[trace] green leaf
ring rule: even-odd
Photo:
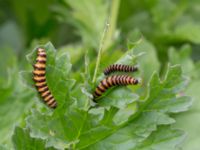
[[[85,52],[84,49],[81,44],[73,45],[68,45],[70,44],[63,46],[59,48],[58,49],[59,53],[68,53],[72,59],[71,58],[71,63],[77,67],[79,67],[79,65],[83,65],[82,64],[81,60],[82,61],[81,57],[82,58]]]
[[[25,87],[22,83],[19,77],[17,63],[17,59],[15,55],[13,53],[11,49],[2,49],[0,56],[3,56],[0,63],[0,66],[4,66],[2,71],[3,72],[0,76],[0,81],[2,86],[0,88],[0,97],[1,95],[0,104],[0,123],[1,121],[0,128],[1,128],[0,133],[0,137],[1,139],[0,144],[5,144],[9,148],[11,148],[11,142],[10,138],[13,132],[13,131],[15,124],[19,124],[22,123],[23,125],[23,120],[25,116],[25,115],[32,105],[34,100],[34,94]],[[4,59],[9,59],[5,62]]]
[[[183,41],[187,41],[192,42],[196,44],[199,44],[200,42],[200,29],[199,24],[197,24],[194,22],[187,22],[189,23],[182,24],[176,27],[174,35],[176,39],[177,38],[178,38]]]
[[[24,0],[0,2],[0,43],[1,47],[0,58],[0,149],[14,149],[13,145],[18,146],[24,145],[16,149],[101,149],[130,149],[145,150],[150,149],[199,150],[200,144],[199,128],[200,106],[199,99],[200,71],[199,53],[200,33],[199,23],[200,0],[189,1],[185,0],[179,1],[146,0],[134,1],[110,0],[112,1],[98,0],[89,1],[85,0],[43,1],[35,0],[28,3]],[[142,78],[142,82],[136,86],[116,87],[109,90],[99,100],[98,105],[92,102],[92,94],[98,82],[92,83],[91,76],[94,72],[97,51],[100,43],[104,46],[102,56],[98,70],[99,80],[106,78],[102,73],[104,68],[113,63],[119,63],[139,66],[139,71],[134,73],[126,73],[137,78]],[[50,43],[44,46],[47,50],[47,82],[58,103],[57,110],[50,109],[43,104],[33,82],[31,65],[35,64],[36,53],[35,49],[29,56],[29,67],[23,60],[25,53],[32,47],[50,39],[57,46],[57,51]],[[15,129],[13,144],[10,137],[16,125],[24,127]],[[87,53],[86,68],[84,72],[84,59],[85,52]],[[180,66],[167,67],[168,61],[173,65],[180,64]],[[125,51],[127,38],[129,42],[127,54]],[[104,30],[106,31],[104,40],[100,42]],[[191,107],[191,98],[186,95],[192,96],[193,104]],[[187,133],[181,131],[173,128],[180,128]],[[139,36],[139,40],[134,42]]]
[[[152,133],[147,139],[136,148],[136,150],[147,150],[151,149],[156,150],[169,150],[176,149],[180,144],[183,140],[185,136],[184,132],[179,130],[170,129],[170,131],[168,127],[159,127],[157,131]]]
[[[2,87],[8,84],[5,84],[5,81],[8,77],[8,73],[9,69],[14,68],[16,67],[17,63],[17,59],[14,52],[11,48],[2,48],[0,57],[0,67],[2,71],[0,73],[0,83],[2,86]],[[5,57],[6,55],[7,57],[7,58]]]
[[[82,0],[83,1],[74,0],[73,2],[69,0],[67,0],[64,2],[72,8],[72,10],[68,15],[65,8],[65,11],[62,11],[62,7],[61,7],[60,11],[58,7],[57,11],[64,16],[64,19],[62,19],[66,22],[69,22],[75,26],[78,30],[78,34],[82,37],[83,41],[86,45],[89,45],[97,49],[98,49],[99,43],[100,40],[102,35],[101,34],[103,31],[105,25],[106,17],[108,11],[107,7],[108,3],[105,3],[101,0],[96,0],[92,1]],[[93,15],[88,15],[88,14],[92,14]]]
[[[115,149],[125,149],[136,148],[144,141],[151,136],[152,132],[157,132],[158,125],[169,125],[175,123],[175,120],[169,115],[172,113],[176,113],[188,110],[188,108],[191,104],[189,97],[178,95],[183,90],[185,86],[180,66],[169,66],[166,77],[161,81],[157,73],[154,73],[147,87],[148,93],[145,99],[140,98],[137,94],[132,93],[131,90],[126,87],[111,89],[110,93],[99,99],[99,103],[100,107],[88,107],[92,105],[87,101],[90,100],[90,95],[87,90],[88,90],[89,81],[88,80],[89,76],[85,75],[87,81],[83,84],[70,84],[68,80],[72,80],[70,77],[70,69],[69,58],[66,51],[61,53],[55,51],[52,45],[46,44],[47,54],[47,78],[47,82],[55,95],[62,100],[62,107],[55,109],[53,112],[48,110],[39,110],[33,109],[31,114],[26,119],[26,128],[30,130],[30,134],[35,138],[45,139],[46,143],[45,144],[46,147],[53,147],[59,149],[67,148],[80,149],[100,149],[104,148]],[[132,56],[135,59],[133,54],[129,51],[128,55]],[[62,86],[57,86],[58,82],[62,82]],[[88,72],[86,64],[86,73]],[[63,89],[65,85],[67,88]],[[175,140],[174,143],[178,143]],[[70,78],[67,80],[66,77]]]
[[[176,93],[183,91],[182,90],[185,86],[184,80],[181,76],[181,67],[179,66],[172,66],[174,67],[170,67],[169,71],[167,72],[166,79],[163,81],[162,82],[158,80],[159,79],[155,76],[153,76],[151,81],[150,84],[150,92],[148,98],[149,102],[150,100],[152,104],[149,107],[148,105],[148,109],[153,110],[155,110],[168,113],[174,113],[188,110],[188,107],[192,104],[190,99],[192,98],[185,96],[176,97]],[[160,86],[157,85],[161,84],[160,85]]]
[[[133,73],[129,73],[131,74],[129,75],[136,74],[136,79],[138,75],[142,80],[142,83],[138,86],[130,86],[130,88],[132,88],[135,93],[140,94],[142,90],[142,97],[144,97],[146,93],[147,89],[146,86],[149,79],[153,72],[158,72],[160,67],[160,65],[155,52],[155,48],[149,42],[144,39],[143,39],[139,41],[141,42],[137,42],[134,47],[126,52],[120,59],[115,62],[116,64],[135,65],[137,64],[139,69],[138,74],[137,72]],[[113,91],[117,89],[115,87],[114,90],[112,88],[110,91],[104,99],[105,103],[102,104],[105,105],[110,105],[120,107],[115,104],[117,102],[116,100],[112,100],[113,98],[110,101],[106,100]],[[98,77],[97,81],[99,82],[105,77],[102,72],[102,74]],[[142,84],[142,87],[139,91],[138,89],[141,85]],[[115,97],[121,94],[116,95],[114,92],[113,95],[115,95]],[[126,92],[129,93],[131,93],[127,90],[126,88]],[[121,99],[121,97],[118,97],[118,99]],[[123,87],[122,89],[125,91],[125,90]],[[101,101],[101,99],[98,100]],[[132,94],[127,94],[130,95]]]
[[[57,148],[69,148],[70,146],[74,146],[78,143],[82,145],[81,143],[90,143],[93,138],[94,141],[94,139],[98,140],[98,139],[103,137],[113,130],[111,127],[103,125],[106,123],[100,123],[101,118],[102,114],[101,116],[93,114],[83,110],[80,110],[76,108],[72,108],[70,109],[65,111],[64,114],[60,114],[59,116],[55,113],[52,115],[48,115],[42,114],[36,111],[33,111],[31,117],[30,115],[27,119],[27,125],[31,130],[32,135],[35,137],[39,137],[45,139],[47,139],[47,145],[49,146],[53,146]],[[109,123],[112,119],[112,117],[107,120]],[[97,136],[91,137],[91,135],[95,135]]]
[[[186,91],[181,93],[182,95],[186,95],[186,94],[192,97],[193,99],[193,104],[189,111],[185,113],[177,115],[176,118],[177,122],[174,126],[174,127],[183,129],[183,130],[187,132],[187,139],[183,144],[183,150],[188,150],[192,149],[194,150],[198,150],[200,145],[199,142],[200,139],[198,133],[200,132],[199,127],[200,121],[199,123],[200,111],[200,107],[199,98],[200,96],[198,88],[200,83],[199,76],[200,73],[198,63],[193,62],[191,58],[190,57],[191,47],[187,45],[180,48],[179,52],[178,53],[176,49],[171,49],[171,51],[169,51],[170,61],[173,63],[178,63],[182,64],[182,69],[183,67],[184,74],[186,74],[190,80],[188,87],[187,86]]]
[[[141,52],[145,54],[144,55],[138,58],[141,58],[136,61],[138,61],[140,76],[143,80],[144,83],[147,83],[153,72],[158,72],[160,69],[160,64],[156,54],[156,49],[150,42],[145,39],[143,39],[143,41],[135,47],[134,47],[133,51],[133,55],[139,55]]]
[[[186,44],[181,47],[179,51],[177,51],[174,47],[170,48],[168,53],[169,57],[169,59],[170,63],[175,64],[180,64],[182,67],[183,73],[186,75],[190,75],[191,73],[195,68],[194,63],[190,58],[192,50],[190,45]]]
[[[0,150],[7,150],[9,149],[4,146],[5,145],[0,145]]]
[[[70,93],[69,95],[69,90],[74,86],[75,80],[71,79],[69,75],[72,66],[70,62],[70,59],[68,53],[63,53],[65,52],[60,51],[56,53],[56,51],[52,44],[51,43],[47,43],[44,47],[46,51],[47,55],[46,70],[46,76],[47,84],[50,90],[54,96],[58,103],[58,107],[60,107],[66,103],[71,104],[71,102],[69,101]],[[22,76],[26,79],[28,84],[31,84],[32,87],[34,83],[32,79],[32,74],[29,72],[22,72]],[[36,48],[34,51],[27,55],[28,61],[32,64],[36,63],[35,62],[36,56]]]
[[[106,95],[97,102],[102,106],[114,106],[118,108],[122,108],[122,109],[126,107],[128,104],[132,103],[138,99],[138,95],[134,94],[131,90],[125,87],[116,87],[114,90],[107,95]]]
[[[6,48],[7,46],[8,50],[10,48],[16,52],[18,52],[22,49],[24,42],[23,36],[19,29],[20,29],[19,25],[15,22],[13,21],[15,20],[8,20],[2,24],[0,28],[0,39],[1,39],[0,43],[0,47],[3,48],[3,47]],[[6,51],[6,49],[4,52],[0,52],[3,54],[4,53],[11,53],[11,51],[10,50]],[[13,60],[11,59],[12,60],[7,59],[6,61],[9,62]],[[4,56],[6,55],[2,55],[0,56]],[[12,55],[8,56],[11,57],[11,56]],[[14,57],[16,56],[14,55],[13,55]],[[14,35],[16,36],[13,36]]]
[[[137,112],[130,117],[128,122],[125,123],[121,126],[116,129],[114,133],[101,141],[96,142],[95,144],[91,145],[84,149],[103,149],[101,148],[110,149],[133,149],[139,146],[143,141],[150,136],[153,131],[157,134],[157,125],[167,125],[171,124],[175,122],[175,120],[169,116],[169,113],[175,113],[183,111],[186,111],[191,104],[190,97],[176,98],[176,94],[180,88],[177,88],[177,86],[180,87],[180,82],[183,82],[181,75],[180,66],[173,66],[175,67],[170,67],[166,76],[165,80],[161,82],[158,76],[155,74],[152,76],[149,87],[149,94],[144,102],[142,102]],[[180,142],[176,139],[171,138],[170,140],[176,144]],[[179,135],[178,138],[182,139],[184,135]],[[177,82],[171,82],[175,80]],[[159,107],[154,107],[156,105]],[[169,131],[171,129],[168,127]],[[158,104],[155,103],[158,101]],[[181,102],[176,102],[179,101]]]
[[[26,130],[23,129],[19,127],[16,127],[14,133],[13,137],[12,140],[13,138],[14,148],[17,150],[42,150],[46,149],[45,146],[45,141],[41,139],[32,138],[30,135],[30,133]],[[46,148],[49,150],[53,150],[53,148]]]
[[[96,143],[90,146],[85,148],[86,149],[90,150],[91,149],[109,149],[107,148],[119,150],[122,149],[134,149],[134,148],[151,134],[151,132],[156,130],[156,124],[165,124],[172,123],[175,121],[164,115],[156,113],[151,113],[149,112],[139,116],[142,117],[120,129],[114,133],[110,136],[106,138],[101,141],[96,141]]]
[[[85,86],[78,84],[80,85],[76,85],[76,86],[73,90],[72,92],[71,90],[71,96],[76,99],[77,105],[77,107],[81,108],[85,110],[86,110],[90,107],[89,105],[91,100],[90,99],[92,95],[90,94],[92,93],[88,93],[88,91],[83,87]]]

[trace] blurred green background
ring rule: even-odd
[[[26,56],[32,49],[41,44],[51,41],[58,50],[67,50],[71,55],[71,59],[73,66],[73,71],[76,72],[83,69],[85,52],[88,51],[90,60],[95,62],[101,38],[107,22],[109,25],[105,38],[104,46],[105,54],[105,61],[111,54],[113,59],[121,56],[127,49],[127,44],[133,43],[142,38],[152,49],[146,51],[152,55],[144,59],[147,68],[154,68],[159,71],[161,76],[164,72],[168,63],[175,64],[181,64],[184,74],[190,81],[185,93],[193,97],[194,103],[190,111],[182,114],[177,117],[177,123],[173,126],[186,130],[188,135],[184,147],[185,150],[198,150],[200,147],[199,124],[200,126],[200,94],[199,90],[200,82],[200,8],[200,0],[123,0],[48,0],[36,0],[32,1],[18,0],[0,0],[0,130],[0,135],[1,143],[4,145],[12,134],[11,130],[15,124],[23,120],[24,115],[34,103],[28,99],[34,99],[34,94],[22,85],[22,80],[19,75],[19,71],[29,69],[32,67],[27,63]],[[80,79],[79,75],[74,74],[75,78]],[[102,61],[101,68],[105,65]],[[156,60],[158,62],[150,63]]]

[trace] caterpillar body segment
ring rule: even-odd
[[[116,86],[122,86],[131,85],[135,85],[139,83],[139,80],[127,75],[113,75],[111,76],[110,76],[102,80],[96,88],[93,94],[93,99],[95,102],[97,98],[101,97],[104,92],[105,92],[110,88]]]
[[[46,62],[47,58],[46,54],[45,49],[41,48],[38,48],[37,50],[37,54],[36,63],[32,66],[34,67],[33,76],[33,80],[35,81],[35,85],[37,89],[37,90],[42,98],[45,104],[51,108],[55,108],[57,107],[57,103],[52,94],[46,82]]]
[[[134,72],[138,70],[138,67],[136,66],[132,66],[120,64],[114,64],[109,66],[104,70],[104,74],[107,75],[108,75],[114,72]]]

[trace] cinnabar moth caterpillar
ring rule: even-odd
[[[109,66],[104,70],[104,74],[107,75],[111,74],[110,73],[118,71],[119,72],[134,72],[138,70],[139,69],[135,66],[132,66],[120,64],[114,64]]]
[[[93,99],[94,101],[99,97],[105,92],[106,92],[106,90],[114,86],[120,86],[131,85],[135,85],[139,83],[139,80],[136,79],[130,76],[126,75],[112,75],[114,76],[110,76],[102,80],[96,88],[94,93],[93,95]]]
[[[46,58],[47,58],[46,54],[45,49],[41,48],[38,48],[37,50],[37,54],[36,63],[32,66],[34,66],[33,77],[34,82],[35,80],[35,85],[37,89],[37,90],[40,94],[43,99],[43,100],[46,104],[47,105],[51,108],[56,108],[57,104],[57,103],[49,89],[46,80]]]

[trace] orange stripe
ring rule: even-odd
[[[41,61],[46,61],[46,57],[39,56],[35,59],[38,61],[38,60]]]
[[[45,87],[40,87],[38,88],[38,92],[44,92],[50,89],[48,89],[48,86],[43,86]]]
[[[36,85],[38,87],[46,85],[46,81],[42,82],[36,82],[35,86]]]
[[[32,72],[36,75],[39,75],[47,73],[44,71],[46,70],[35,70]]]
[[[52,108],[56,108],[57,104],[57,102],[55,100],[54,103],[53,103],[49,106]]]
[[[53,99],[53,96],[51,94],[46,97],[44,99],[45,102],[49,101],[52,97]]]
[[[46,97],[51,94],[49,90],[47,91],[46,91],[42,93],[41,94],[42,97]]]
[[[54,98],[53,98],[48,101],[47,102],[48,105],[50,105],[55,102]]]
[[[40,77],[36,76],[32,77],[35,78],[33,79],[37,81],[38,80],[45,80],[47,78],[44,76]]]

